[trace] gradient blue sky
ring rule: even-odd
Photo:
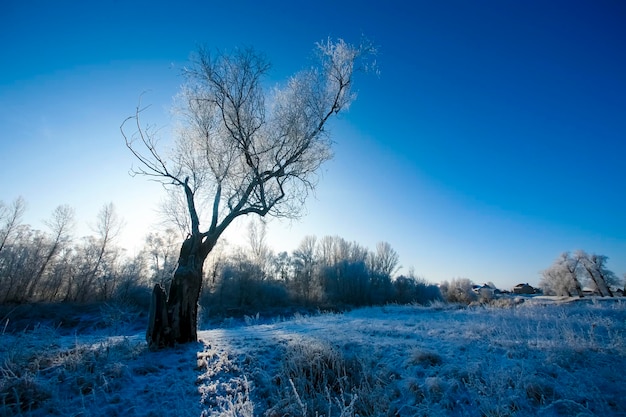
[[[609,267],[620,275],[626,272],[626,28],[626,3],[619,1],[363,1],[111,2],[7,0],[0,5],[0,156],[1,200],[8,203],[21,194],[30,204],[25,221],[39,228],[58,204],[70,204],[78,211],[79,235],[88,233],[100,207],[111,200],[126,221],[125,242],[131,251],[156,222],[156,210],[163,193],[159,185],[127,175],[132,162],[118,130],[121,121],[133,112],[140,94],[148,90],[143,102],[151,103],[150,120],[166,130],[172,123],[167,109],[182,80],[179,74],[190,53],[200,44],[224,50],[250,45],[265,53],[273,64],[271,83],[309,65],[313,43],[329,36],[358,42],[363,33],[379,47],[380,76],[358,76],[358,98],[349,112],[333,123],[336,157],[325,168],[315,198],[308,201],[308,214],[298,223],[270,222],[269,239],[276,250],[292,250],[305,235],[339,235],[372,248],[385,239],[399,252],[402,265],[433,282],[464,276],[477,282],[492,281],[505,288],[520,282],[538,283],[541,270],[549,266],[560,252],[580,248],[609,256]]]

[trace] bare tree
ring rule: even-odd
[[[369,266],[372,273],[390,278],[399,270],[399,255],[388,242],[379,242],[376,247],[376,252],[370,253],[369,260],[370,265]]]
[[[78,301],[82,302],[99,297],[105,299],[111,296],[116,284],[117,275],[113,271],[115,261],[118,255],[118,250],[113,243],[123,227],[123,221],[118,215],[112,202],[103,206],[97,215],[97,223],[92,227],[97,236],[90,236],[85,238],[82,246],[77,248],[76,271],[68,284],[66,300]]]
[[[0,254],[0,289],[2,302],[25,302],[26,288],[39,266],[43,256],[45,244],[47,237],[43,232],[33,229],[27,225],[19,225],[13,232],[14,235],[7,242]]]
[[[289,254],[285,251],[279,252],[276,256],[272,257],[272,268],[275,279],[288,285],[292,275],[292,265],[293,261]]]
[[[370,301],[375,304],[381,304],[393,297],[392,276],[399,270],[399,255],[391,246],[388,242],[379,242],[376,246],[376,251],[368,253],[367,263],[370,274]]]
[[[548,268],[542,271],[542,278],[540,279],[539,286],[546,295],[567,296],[571,296],[575,288],[572,284],[572,282],[568,275],[561,265],[555,263]]]
[[[612,297],[611,285],[616,285],[618,281],[617,277],[613,271],[611,271],[606,268],[607,257],[603,255],[589,254],[582,250],[576,252],[575,256],[578,260],[588,279],[591,283],[594,290],[598,292],[602,296],[606,295]]]
[[[572,256],[567,252],[562,254],[560,258],[556,260],[562,265],[562,268],[566,271],[566,275],[574,288],[578,297],[583,298],[583,293],[582,288],[579,277],[579,269],[580,267],[579,260]]]
[[[140,123],[141,107],[120,126],[126,145],[140,163],[134,172],[181,189],[184,194],[190,228],[181,248],[178,264],[168,296],[160,286],[155,286],[147,338],[152,347],[197,341],[197,303],[201,289],[204,262],[222,234],[236,218],[250,214],[297,218],[309,193],[316,185],[318,167],[332,156],[331,143],[326,127],[329,119],[347,108],[355,97],[352,91],[353,73],[360,58],[373,51],[369,46],[356,47],[341,41],[328,41],[317,44],[319,66],[296,74],[284,86],[274,89],[267,95],[263,88],[263,80],[270,67],[264,56],[251,49],[238,50],[231,54],[212,55],[201,49],[186,72],[187,82],[181,92],[181,122],[173,155],[168,159],[157,150],[157,137]],[[201,229],[202,209],[206,200],[209,207],[208,227]],[[137,131],[129,136],[124,128],[132,121]]]
[[[0,201],[0,250],[1,252],[11,235],[16,229],[20,225],[26,206],[25,200],[21,197],[18,197],[10,206],[6,206],[4,202]]]
[[[74,211],[69,205],[60,205],[53,212],[51,219],[45,222],[52,232],[52,238],[48,246],[48,250],[44,256],[43,261],[27,287],[26,294],[26,299],[31,299],[41,280],[46,270],[50,266],[53,259],[58,253],[70,240],[70,236],[72,231],[74,220]]]
[[[252,261],[258,265],[262,272],[261,280],[265,279],[269,272],[269,268],[273,254],[266,241],[267,231],[267,226],[265,222],[256,218],[252,218],[248,225],[248,243],[250,247],[252,257]]]
[[[114,245],[114,242],[119,235],[123,228],[124,222],[117,212],[112,202],[104,205],[98,213],[97,222],[95,226],[98,246],[96,261],[90,274],[98,280],[98,290],[102,298],[107,299],[111,296],[117,284],[117,275],[114,270],[116,261],[119,255],[118,250]]]
[[[149,265],[152,272],[152,282],[160,284],[162,287],[169,288],[169,284],[176,266],[178,243],[179,237],[172,228],[167,228],[164,233],[154,232],[149,233],[145,239],[146,249],[149,256]]]
[[[292,259],[294,270],[294,278],[292,285],[298,297],[307,304],[321,297],[321,289],[319,281],[315,275],[317,238],[313,235],[309,235],[304,238],[292,255]]]
[[[572,296],[575,294],[582,298],[583,293],[579,278],[580,270],[580,259],[576,257],[572,257],[568,251],[561,254],[549,268],[543,271],[540,286],[546,293],[550,293],[555,295]]]
[[[321,238],[318,243],[317,248],[317,256],[320,264],[324,266],[329,266],[338,263],[334,253],[335,243],[338,237],[328,236],[328,235]]]

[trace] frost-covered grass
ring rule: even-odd
[[[283,322],[211,330],[201,333],[206,344],[204,353],[206,374],[200,376],[200,388],[210,415],[324,416],[465,416],[592,415],[605,416],[626,414],[626,387],[622,373],[626,363],[626,302],[614,301],[549,304],[545,300],[507,308],[480,307],[465,309],[438,307],[395,306],[361,309],[348,313],[299,318]]]
[[[225,326],[200,332],[202,342],[159,352],[149,352],[141,334],[117,335],[110,332],[125,333],[116,327],[95,334],[63,335],[55,328],[40,326],[25,332],[0,332],[0,415],[127,416],[527,416],[626,415],[626,386],[623,375],[626,364],[626,300],[558,302],[539,298],[522,304],[502,303],[508,307],[479,307],[463,308],[441,304],[432,307],[394,306],[361,309],[342,314],[326,314],[271,321],[256,316],[240,321],[229,320]]]
[[[136,335],[136,325],[126,320],[134,314],[118,306],[104,306],[97,309],[97,315],[91,312],[81,320],[70,317],[81,332],[72,334],[66,326],[50,324],[46,317],[46,325],[32,324],[20,331],[0,331],[0,416],[163,416],[167,415],[198,416],[200,412],[197,387],[193,384],[197,376],[195,354],[200,345],[192,345],[161,352],[149,352],[141,335]],[[86,322],[92,325],[91,331],[86,328]],[[20,318],[20,325],[26,323]]]

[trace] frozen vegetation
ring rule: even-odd
[[[155,352],[148,350],[140,329],[114,307],[104,311],[99,330],[88,331],[41,325],[20,332],[0,329],[0,416],[26,415],[99,416],[540,416],[617,416],[626,414],[626,385],[622,374],[626,364],[626,301],[622,299],[573,299],[537,297],[520,304],[463,307],[441,303],[429,307],[396,305],[358,309],[347,312],[266,320],[258,316],[227,320],[219,326],[199,332],[201,342]]]

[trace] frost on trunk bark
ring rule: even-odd
[[[169,294],[167,297],[164,289],[158,284],[154,286],[150,310],[148,328],[146,335],[146,339],[150,348],[155,349],[172,346],[178,343],[197,342],[197,320],[198,302],[202,286],[203,264],[206,257],[203,253],[200,239],[192,236],[186,239],[182,246],[177,268],[170,286]]]

